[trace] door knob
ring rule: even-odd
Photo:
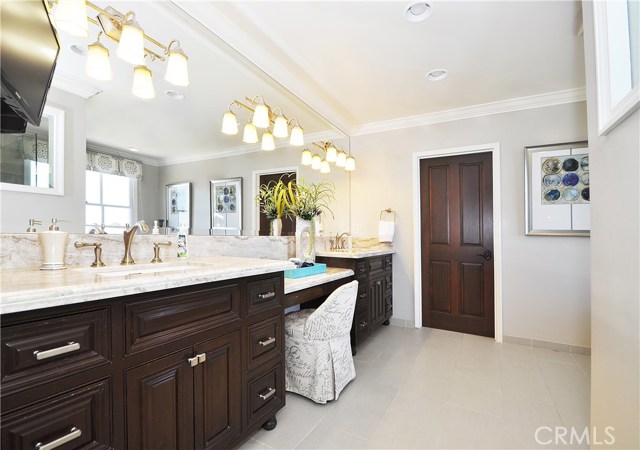
[[[489,250],[485,250],[482,254],[478,254],[475,256],[480,256],[484,258],[484,259],[488,261],[492,259],[492,252]]]

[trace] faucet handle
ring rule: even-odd
[[[89,243],[85,242],[75,242],[74,244],[75,248],[80,248],[90,246],[94,246],[94,254],[95,258],[93,264],[92,262],[91,267],[104,267],[105,265],[101,259],[102,247],[101,249],[102,243],[98,242]]]
[[[154,256],[152,260],[149,262],[154,263],[161,263],[162,261],[160,258],[160,246],[170,246],[173,244],[169,241],[165,241],[167,242],[155,242],[154,245]]]
[[[27,233],[34,233],[37,231],[35,227],[35,225],[41,225],[42,223],[41,221],[33,219],[29,219],[28,223],[28,227],[26,230]]]

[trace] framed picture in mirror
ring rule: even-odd
[[[589,153],[588,142],[582,141],[563,144],[525,147],[525,219],[527,235],[558,236],[590,236],[590,206]]]
[[[190,221],[191,217],[190,213],[191,199],[191,183],[186,182],[166,185],[166,233],[176,233],[182,228],[187,228],[190,232]]]
[[[211,222],[210,235],[242,235],[242,177],[234,178],[218,180],[210,180],[210,192]]]

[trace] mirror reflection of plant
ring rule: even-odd
[[[327,212],[331,213],[331,216],[334,217],[333,213],[329,206],[330,202],[335,200],[334,192],[335,188],[334,184],[328,181],[306,184],[304,180],[300,180],[298,183],[291,181],[288,185],[289,195],[291,206],[291,211],[293,215],[302,219],[311,221],[315,217]]]
[[[292,217],[291,204],[288,186],[280,178],[277,182],[273,180],[266,184],[261,185],[256,200],[261,205],[261,212],[265,214],[266,218],[270,220]]]

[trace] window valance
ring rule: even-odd
[[[140,179],[142,178],[142,169],[143,165],[141,162],[121,157],[93,151],[87,150],[87,165],[86,170],[90,170],[110,174]]]

